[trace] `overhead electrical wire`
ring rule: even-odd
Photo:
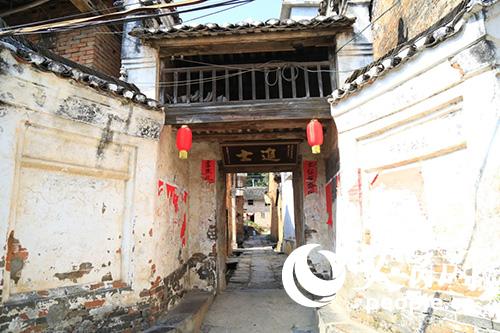
[[[208,66],[217,67],[234,70],[239,70],[239,72],[201,79],[182,80],[177,82],[167,81],[161,81],[155,84],[143,83],[136,82],[134,83],[143,86],[154,85],[159,84],[160,87],[186,86],[197,82],[197,84],[211,82],[249,73],[253,71],[264,72],[266,76],[266,83],[269,84],[267,76],[271,73],[276,73],[282,69],[281,73],[286,81],[291,81],[297,78],[299,73],[295,71],[295,67],[311,73],[344,73],[351,72],[354,70],[329,70],[325,69],[315,70],[310,69],[297,63],[283,63],[274,69],[246,68],[238,67],[231,65],[221,65],[198,61],[185,59],[177,59],[186,62],[195,63]],[[228,0],[214,4],[173,12],[142,15],[117,19],[121,22],[132,21],[173,15],[231,5],[234,6],[211,13],[206,14],[192,19],[186,22],[213,15],[247,4],[256,0]],[[396,0],[392,5],[356,34],[349,40],[336,50],[335,55],[346,46],[352,42],[371,26],[396,6],[401,0]],[[118,20],[109,20],[107,21],[96,21],[84,26],[73,26],[69,29],[56,30],[32,32],[35,33],[47,33],[65,31],[82,28],[86,28],[106,24],[116,24]],[[259,65],[259,67],[264,67],[280,61],[273,60]],[[287,67],[291,67],[291,77],[284,76],[284,71]],[[125,38],[133,38],[126,35]],[[112,33],[120,33],[118,32],[109,32]]]
[[[176,15],[184,13],[192,12],[237,4],[247,4],[256,0],[226,0],[226,1],[208,5],[200,6],[193,8],[175,11],[160,13],[137,15],[133,15],[127,14],[136,12],[137,8],[127,10],[119,12],[115,12],[110,14],[100,15],[103,16],[125,16],[123,17],[106,19],[102,20],[86,20],[96,18],[100,16],[92,17],[86,17],[78,20],[79,22],[70,22],[66,25],[62,25],[65,21],[53,23],[54,27],[44,27],[44,25],[39,29],[35,26],[24,28],[0,30],[0,37],[3,35],[21,35],[47,33],[59,32],[77,29],[94,27],[104,25],[122,23],[133,21],[155,18]],[[145,11],[144,9],[149,9],[153,10],[174,8],[184,6],[189,6],[203,2],[207,0],[186,0],[180,2],[161,5],[155,5],[140,7]]]
[[[224,9],[216,11],[210,13],[195,17],[185,21],[182,21],[183,24],[197,20],[203,18],[214,15],[242,6],[251,2],[255,0],[252,0],[252,1],[240,3]],[[98,34],[121,34],[121,32],[118,32],[111,31],[107,32],[95,32]],[[130,39],[134,39],[132,37],[126,36],[124,34],[124,38]]]
[[[83,12],[75,14],[62,16],[44,20],[27,23],[23,24],[15,25],[11,25],[5,28],[11,29],[15,29],[34,26],[37,25],[55,22],[59,21],[63,19],[67,19],[81,17],[90,16],[96,13],[92,11],[87,11],[89,12]],[[118,9],[118,6],[114,6],[112,7],[107,7],[101,8],[97,10],[99,13],[106,12],[111,12]],[[129,4],[126,6],[130,6],[135,4],[139,4],[142,2],[134,2],[136,3]]]

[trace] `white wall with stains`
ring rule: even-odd
[[[340,166],[340,183],[337,214],[338,254],[347,261],[351,275],[341,293],[352,315],[380,329],[395,332],[445,331],[478,332],[482,329],[500,329],[500,310],[498,306],[500,217],[500,161],[497,153],[500,142],[498,128],[500,121],[499,77],[495,64],[497,45],[486,42],[483,22],[475,17],[458,36],[422,53],[341,102],[331,106],[339,134]],[[429,305],[434,298],[436,306]]]
[[[143,106],[37,69],[14,58],[8,50],[2,49],[0,53],[0,185],[0,235],[2,287],[2,330],[21,331],[26,329],[49,330],[83,328],[91,332],[101,325],[119,330],[151,323],[159,312],[168,306],[159,295],[169,293],[167,282],[177,283],[177,279],[165,280],[171,272],[179,268],[179,257],[187,261],[187,248],[180,252],[179,230],[166,200],[157,196],[158,178],[188,188],[187,169],[173,159],[170,150],[175,154],[171,130],[166,128],[160,135],[164,119],[163,112]],[[92,320],[84,320],[83,315]]]

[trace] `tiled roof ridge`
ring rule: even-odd
[[[359,91],[365,86],[372,83],[380,77],[406,62],[417,54],[428,48],[433,47],[458,33],[472,14],[492,5],[499,0],[464,0],[461,4],[433,26],[413,38],[409,41],[398,46],[379,59],[364,67],[354,71],[345,82],[342,87],[333,91],[331,97],[327,100],[332,104],[337,103],[354,93]]]
[[[331,26],[350,26],[355,22],[355,18],[339,15],[335,15],[327,16],[319,15],[313,18],[297,20],[289,19],[282,20],[274,18],[264,21],[242,21],[238,23],[226,23],[222,24],[212,23],[192,25],[183,24],[170,27],[163,26],[157,27],[135,27],[129,34],[136,37],[150,37],[159,36],[168,38],[185,37],[189,37],[195,35],[209,35],[235,33],[260,32],[270,32],[307,29],[308,28],[325,28]]]
[[[148,98],[134,85],[123,81],[57,55],[47,50],[35,46],[25,39],[18,37],[5,37],[0,39],[0,49],[6,49],[16,56],[29,63],[36,68],[40,70],[53,73],[60,77],[74,80],[97,90],[111,93],[151,109],[161,110],[162,106],[158,101]]]

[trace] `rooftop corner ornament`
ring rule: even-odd
[[[307,135],[308,143],[312,148],[312,153],[314,154],[318,154],[322,151],[320,147],[323,143],[323,129],[321,123],[316,119],[312,119],[308,124],[306,129]]]
[[[188,151],[191,149],[192,145],[192,132],[190,128],[186,125],[182,125],[179,129],[177,133],[176,140],[176,144],[179,151],[179,158],[182,159],[187,159],[188,157]]]

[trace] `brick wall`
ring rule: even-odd
[[[47,48],[59,55],[109,75],[118,77],[120,68],[121,43],[119,35],[115,33],[105,26],[92,28],[55,34],[53,43],[47,46]],[[34,41],[43,46],[43,42],[39,37],[35,37]]]
[[[96,70],[118,78],[121,60],[121,32],[115,28],[113,29],[107,26],[94,27],[96,28],[80,29],[61,33],[41,34],[35,34],[26,36],[35,44],[48,49],[59,55],[92,68]],[[81,14],[77,8],[72,5],[70,1],[64,1],[56,0],[27,11],[4,18],[9,26],[23,24],[57,18],[68,17],[74,18],[82,16],[76,16]],[[107,7],[112,8],[112,1],[105,1]]]
[[[400,0],[399,4],[394,7],[373,24],[372,28],[373,34],[373,40],[374,58],[377,59],[384,55],[404,40],[413,38],[421,32],[427,29],[446,15],[462,2],[462,0]],[[372,9],[372,21],[381,15],[395,3],[395,0],[373,0]]]

